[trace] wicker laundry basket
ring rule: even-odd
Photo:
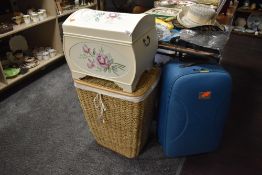
[[[75,80],[75,84],[80,102],[86,119],[90,129],[97,142],[101,145],[114,151],[129,158],[137,157],[142,148],[146,143],[154,111],[155,91],[159,80],[160,74],[159,69],[153,68],[153,69],[143,74],[141,77],[135,92],[131,93],[124,92],[112,82],[92,77],[87,77],[81,80]]]

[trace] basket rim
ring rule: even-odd
[[[112,91],[106,88],[102,87],[96,88],[98,87],[92,86],[85,86],[84,84],[76,82],[74,82],[75,87],[81,89],[81,90],[85,90],[93,92],[104,95],[120,99],[136,103],[138,103],[146,99],[156,87],[160,79],[160,77],[158,77],[156,81],[150,86],[144,94],[140,94],[136,95],[130,93],[120,92],[118,90],[116,94],[116,92],[112,90]]]
[[[152,70],[148,72],[150,74],[150,78],[148,82],[150,85],[142,91],[138,91],[138,90],[135,91],[130,93],[130,92],[121,91],[116,89],[113,89],[109,87],[105,87],[92,83],[90,83],[86,81],[75,79],[74,80],[75,87],[79,87],[80,89],[92,91],[96,89],[100,91],[98,92],[101,92],[101,94],[106,93],[111,93],[129,97],[140,97],[144,96],[145,93],[151,89],[152,89],[152,87],[157,85],[160,79],[160,76],[161,72],[159,68],[153,68]]]

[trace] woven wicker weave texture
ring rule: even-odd
[[[99,121],[98,112],[94,105],[94,99],[97,95],[96,93],[80,89],[77,89],[78,96],[86,119],[89,127],[91,131],[97,142],[101,145],[129,158],[133,158],[139,155],[139,153],[145,144],[146,143],[154,111],[155,91],[152,92],[146,99],[142,101],[137,103],[103,95],[102,96],[102,100],[107,110],[104,113],[104,122]],[[159,77],[159,70],[153,68],[151,71],[143,74],[141,78],[136,91],[132,93],[131,97],[132,96],[145,93],[149,90],[153,83],[157,81]],[[93,88],[96,83],[98,88],[105,87],[119,90],[113,83],[98,79],[93,78],[84,79],[86,85],[92,85]]]

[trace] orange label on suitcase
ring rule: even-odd
[[[203,91],[205,92],[200,92],[199,95],[198,99],[199,98],[201,100],[206,100],[211,99],[212,93],[211,91]]]

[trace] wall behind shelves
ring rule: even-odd
[[[1,0],[3,1],[0,1],[1,2],[0,9],[0,15],[3,15],[12,11],[12,8],[10,2],[5,0]]]
[[[62,44],[60,38],[60,34],[59,32],[58,25],[56,25],[57,19],[55,19],[34,27],[24,31],[23,34],[27,39],[28,43],[31,47],[31,48],[38,47],[45,47],[49,46],[54,48],[60,53],[62,53]]]

